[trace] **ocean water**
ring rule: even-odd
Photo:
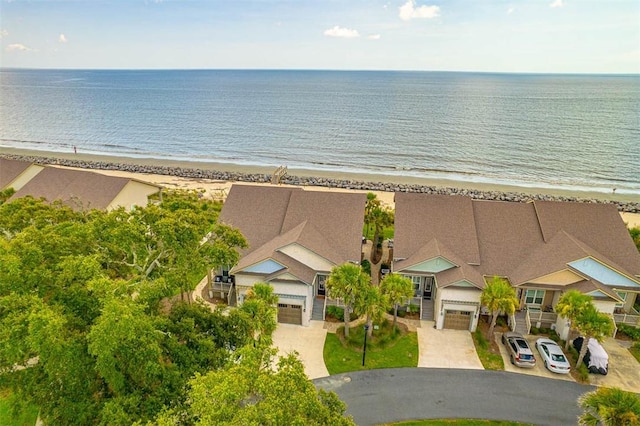
[[[219,162],[249,165],[363,172],[518,185],[525,187],[554,187],[581,190],[640,194],[640,76],[540,75],[427,72],[215,70],[192,71],[32,70],[0,69],[0,146],[50,151],[71,152],[76,145],[78,152]]]

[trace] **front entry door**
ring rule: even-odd
[[[325,282],[327,278],[325,275],[319,275],[317,281],[317,295],[320,296],[325,296],[326,291],[325,286]]]
[[[433,277],[425,277],[425,279],[423,291],[423,298],[427,300],[431,300],[432,296],[433,284]]]

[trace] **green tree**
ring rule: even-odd
[[[578,400],[580,407],[584,410],[583,414],[579,417],[579,424],[591,426],[603,425],[608,426],[631,426],[640,424],[640,397],[636,394],[624,391],[618,388],[612,388],[600,387],[597,390],[583,394]]]
[[[575,323],[576,319],[588,306],[592,304],[592,297],[577,290],[570,290],[561,295],[555,307],[555,312],[568,321],[569,331],[565,344],[565,350],[569,349],[569,344],[570,340],[569,336],[571,330],[575,329]]]
[[[306,375],[302,364],[295,353],[276,359],[276,350],[261,345],[255,348],[246,347],[239,351],[236,358],[223,369],[196,376],[191,382],[185,407],[165,410],[156,420],[157,425],[192,424],[204,426],[218,425],[354,425],[353,419],[344,416],[345,404],[339,400],[335,393],[316,389]]]
[[[372,336],[373,330],[373,323],[379,323],[390,306],[389,300],[387,296],[383,294],[379,286],[368,285],[359,293],[355,303],[354,309],[357,314],[366,316],[367,332],[369,337]]]
[[[607,314],[599,312],[593,303],[589,303],[578,315],[575,319],[575,327],[584,338],[583,344],[580,351],[576,365],[576,369],[582,362],[587,350],[589,338],[593,338],[600,342],[602,341],[605,336],[612,334],[614,327],[613,319]]]
[[[326,285],[330,297],[340,299],[344,305],[345,338],[349,336],[350,311],[351,313],[362,294],[370,285],[370,277],[362,270],[361,266],[350,263],[346,263],[333,267],[331,272],[327,280]]]
[[[278,296],[273,293],[273,287],[267,283],[256,283],[247,293],[244,301],[240,307],[241,311],[248,315],[251,321],[254,338],[257,343],[271,344],[272,340],[272,335],[277,326],[277,308]]]
[[[381,204],[380,200],[378,199],[376,194],[372,192],[367,192],[367,199],[365,207],[365,214],[364,221],[366,229],[365,235],[369,235],[371,227],[374,221],[373,210],[380,208]]]
[[[371,256],[371,260],[374,264],[378,263],[379,259],[377,256],[377,247],[385,227],[393,225],[394,221],[394,211],[388,208],[381,206],[377,206],[372,208],[371,212],[369,214],[371,222],[374,227],[374,235]]]
[[[629,228],[629,231],[632,238],[639,252],[640,250],[640,227],[636,227],[632,228]]]
[[[410,300],[414,294],[412,281],[408,278],[398,274],[392,273],[385,276],[385,277],[380,284],[381,291],[388,297],[389,301],[394,307],[394,312],[393,327],[396,328],[397,314],[399,305],[403,304]]]
[[[501,313],[509,315],[513,314],[519,305],[519,301],[515,294],[515,290],[506,279],[496,276],[487,282],[485,287],[482,292],[481,297],[481,303],[491,312],[492,316],[491,322],[487,338],[491,339],[496,322],[498,317]]]

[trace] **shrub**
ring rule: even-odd
[[[496,321],[496,326],[504,327],[508,324],[507,323],[506,317],[503,316],[499,316]]]
[[[475,332],[474,332],[476,340],[477,343],[480,348],[486,350],[488,347],[488,341],[479,328],[477,328]]]
[[[371,264],[369,260],[368,259],[364,259],[361,263],[362,270],[370,276],[371,276]]]
[[[328,306],[327,309],[327,316],[332,316],[336,318],[341,321],[344,321],[344,309],[336,306]]]
[[[640,328],[625,324],[620,324],[618,327],[619,331],[623,332],[625,334],[635,341],[640,341]]]
[[[532,326],[530,330],[530,334],[534,335],[538,335],[540,332],[540,330],[536,327]]]
[[[416,304],[409,304],[409,306],[407,308],[407,312],[410,313],[419,313],[420,309],[420,306]]]
[[[578,379],[582,382],[588,382],[589,380],[589,371],[587,367],[583,362],[579,367],[578,365],[577,371]]]
[[[556,342],[556,343],[560,343],[561,341],[560,337],[555,330],[551,329],[548,334],[549,334],[550,339]]]

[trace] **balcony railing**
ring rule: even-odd
[[[640,315],[635,315],[623,313],[624,314],[613,314],[613,317],[616,324],[625,324],[635,326],[640,326]]]

